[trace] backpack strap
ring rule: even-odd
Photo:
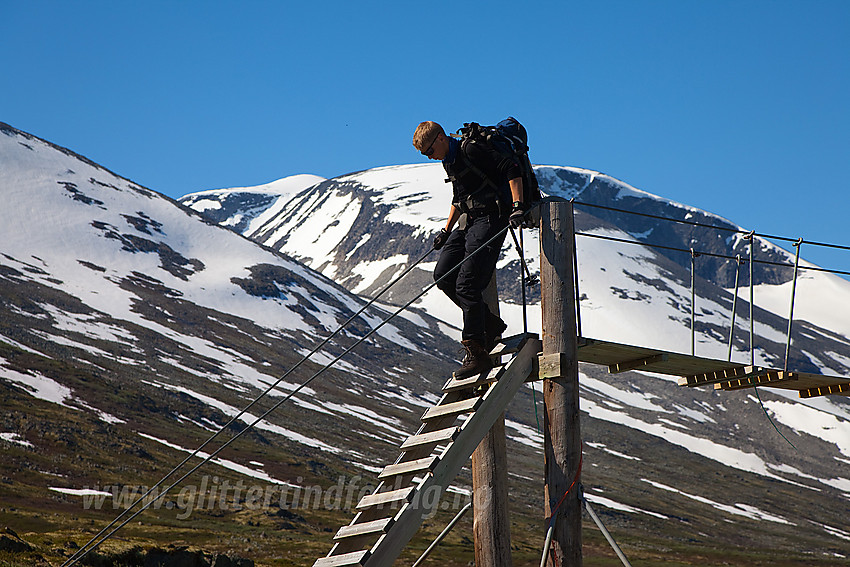
[[[462,202],[452,203],[465,214],[475,210],[494,210],[502,214],[503,208],[499,193],[499,186],[479,168],[472,163],[465,154],[465,145],[473,141],[469,138],[461,140],[461,145],[456,159],[462,160],[464,167],[458,171],[456,176],[450,175],[446,182],[458,183],[457,177],[463,176],[466,172],[471,172],[482,180],[478,188],[470,192]]]

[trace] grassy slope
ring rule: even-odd
[[[3,388],[4,430],[16,430],[36,447],[4,443],[0,495],[0,525],[9,526],[35,549],[24,553],[0,552],[0,565],[57,565],[120,513],[107,503],[102,510],[84,510],[82,498],[44,490],[46,486],[105,486],[119,479],[122,484],[151,485],[186,455],[132,433],[138,426],[152,433],[168,425],[159,420],[107,426],[91,414],[33,400],[14,388]],[[212,552],[227,552],[253,559],[260,566],[309,565],[329,550],[333,532],[353,516],[349,510],[325,510],[323,506],[283,510],[273,501],[270,506],[236,511],[196,510],[186,519],[177,519],[180,509],[144,511],[98,550],[107,555],[136,547],[186,546]],[[638,518],[595,506],[629,558],[635,565],[837,565],[837,560],[789,551],[788,545],[768,546],[746,533],[739,534],[741,540],[726,543],[715,534],[698,534],[674,521],[660,522],[651,529]],[[301,477],[303,486],[331,486],[340,474],[362,474],[329,455],[321,455],[321,463],[301,447],[284,442],[260,443],[255,438],[238,441],[222,455],[243,462],[253,459],[276,464],[273,477],[291,479]],[[512,532],[515,565],[538,565],[542,544],[543,520],[528,499],[534,488],[513,491]],[[428,565],[465,566],[472,560],[471,518],[467,516],[430,558]],[[618,565],[618,561],[594,525],[585,520],[584,558],[587,565]],[[403,554],[404,564],[412,562],[449,520],[453,511],[444,511],[425,523],[419,535]],[[206,433],[188,425],[161,431],[171,442],[190,447],[197,446]],[[239,475],[213,464],[198,473],[238,482]],[[585,473],[585,482],[604,481],[597,465]],[[159,392],[164,397],[153,401],[158,404],[181,404],[181,400]],[[254,479],[244,479],[246,486],[258,482]],[[749,539],[757,545],[741,544]],[[606,464],[596,459],[603,470]]]

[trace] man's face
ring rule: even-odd
[[[426,155],[429,159],[442,161],[447,156],[449,148],[449,143],[448,138],[440,132],[434,140],[431,145],[427,147],[422,151],[423,155]]]

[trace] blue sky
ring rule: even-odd
[[[256,185],[301,172],[329,177],[378,166],[424,161],[411,145],[412,132],[420,120],[433,119],[454,130],[465,121],[492,123],[513,114],[529,128],[533,162],[596,169],[649,192],[711,211],[758,232],[850,245],[847,169],[850,155],[850,2],[842,0],[779,1],[613,0],[544,2],[463,1],[163,2],[57,2],[0,0],[3,83],[0,89],[0,120],[77,152],[134,181],[173,197],[204,189]],[[830,256],[806,247],[803,255],[830,268],[850,270],[850,252]]]

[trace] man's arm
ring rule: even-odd
[[[512,228],[518,228],[523,225],[526,210],[523,201],[523,185],[521,176],[509,180],[510,189],[512,197],[512,203],[511,212],[509,216],[509,223]]]
[[[446,226],[443,228],[434,240],[433,245],[434,249],[437,250],[441,249],[445,244],[453,227],[460,217],[462,213],[452,204]]]
[[[450,232],[455,224],[458,220],[462,213],[452,204],[450,211],[445,229],[446,232]]]
[[[509,184],[512,197],[512,202],[523,202],[523,188],[522,177],[517,177],[509,180]]]

